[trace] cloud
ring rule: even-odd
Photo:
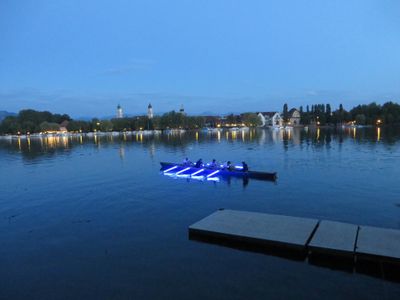
[[[156,64],[156,60],[146,59],[133,59],[130,61],[125,65],[123,65],[112,67],[103,71],[102,74],[111,75],[118,75],[125,74],[136,71],[148,71],[152,69]]]
[[[306,92],[306,95],[311,96],[317,96],[318,94],[318,92],[314,90],[310,90]]]

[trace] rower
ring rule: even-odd
[[[243,161],[242,164],[242,168],[243,166],[242,171],[244,172],[248,172],[249,169],[247,164]]]
[[[213,159],[209,166],[210,168],[215,169],[217,168],[217,163],[215,159]]]
[[[201,168],[203,166],[203,162],[202,159],[200,159],[196,162],[195,167],[197,168]]]
[[[231,163],[232,162],[228,161],[226,162],[222,165],[223,170],[224,169],[228,169]]]
[[[230,171],[236,170],[235,169],[235,168],[233,164],[229,161],[228,160],[226,164],[224,164],[224,169],[226,169]]]
[[[190,160],[186,157],[183,162],[183,165],[186,166],[190,166],[192,164]]]

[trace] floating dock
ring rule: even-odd
[[[284,247],[295,248],[299,250],[303,249],[307,244],[310,237],[318,224],[318,220],[278,215],[230,210],[220,210],[194,224],[189,227],[189,232],[206,235],[214,237],[219,237],[231,239],[237,241],[251,242],[258,244],[275,245]]]
[[[320,221],[317,229],[310,242],[308,246],[311,251],[322,252],[328,254],[335,254],[339,255],[350,256],[354,255],[356,245],[356,241],[359,228],[357,225],[350,224],[338,222],[328,221]]]
[[[376,260],[400,263],[400,230],[371,227],[338,222],[261,213],[221,209],[189,227],[189,234],[198,236],[231,241],[247,243],[262,247],[269,246],[304,251],[308,253],[319,253],[350,258],[354,261],[358,258],[365,260]]]
[[[380,228],[373,227],[367,226],[360,226],[357,242],[356,254],[361,258],[372,258],[384,260],[400,261],[400,230]]]

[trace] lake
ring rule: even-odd
[[[0,299],[252,299],[283,298],[328,299],[332,298],[393,299],[400,295],[400,283],[362,274],[322,267],[301,261],[192,240],[188,239],[188,226],[221,208],[225,208],[340,221],[357,224],[400,229],[400,130],[396,128],[372,128],[321,129],[313,130],[296,129],[285,131],[254,129],[247,131],[210,133],[199,131],[151,136],[136,134],[89,136],[0,139]],[[216,182],[176,179],[160,174],[160,161],[181,161],[186,157],[192,159],[246,161],[252,170],[279,172],[277,183],[252,180],[246,183],[239,179]]]

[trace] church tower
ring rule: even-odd
[[[152,119],[153,117],[153,111],[151,103],[149,103],[148,108],[147,114],[148,118],[148,119]]]
[[[180,113],[184,115],[185,113],[184,108],[182,103],[180,110],[179,109],[179,113]]]
[[[118,103],[117,110],[116,118],[123,118],[123,112],[122,108]]]

